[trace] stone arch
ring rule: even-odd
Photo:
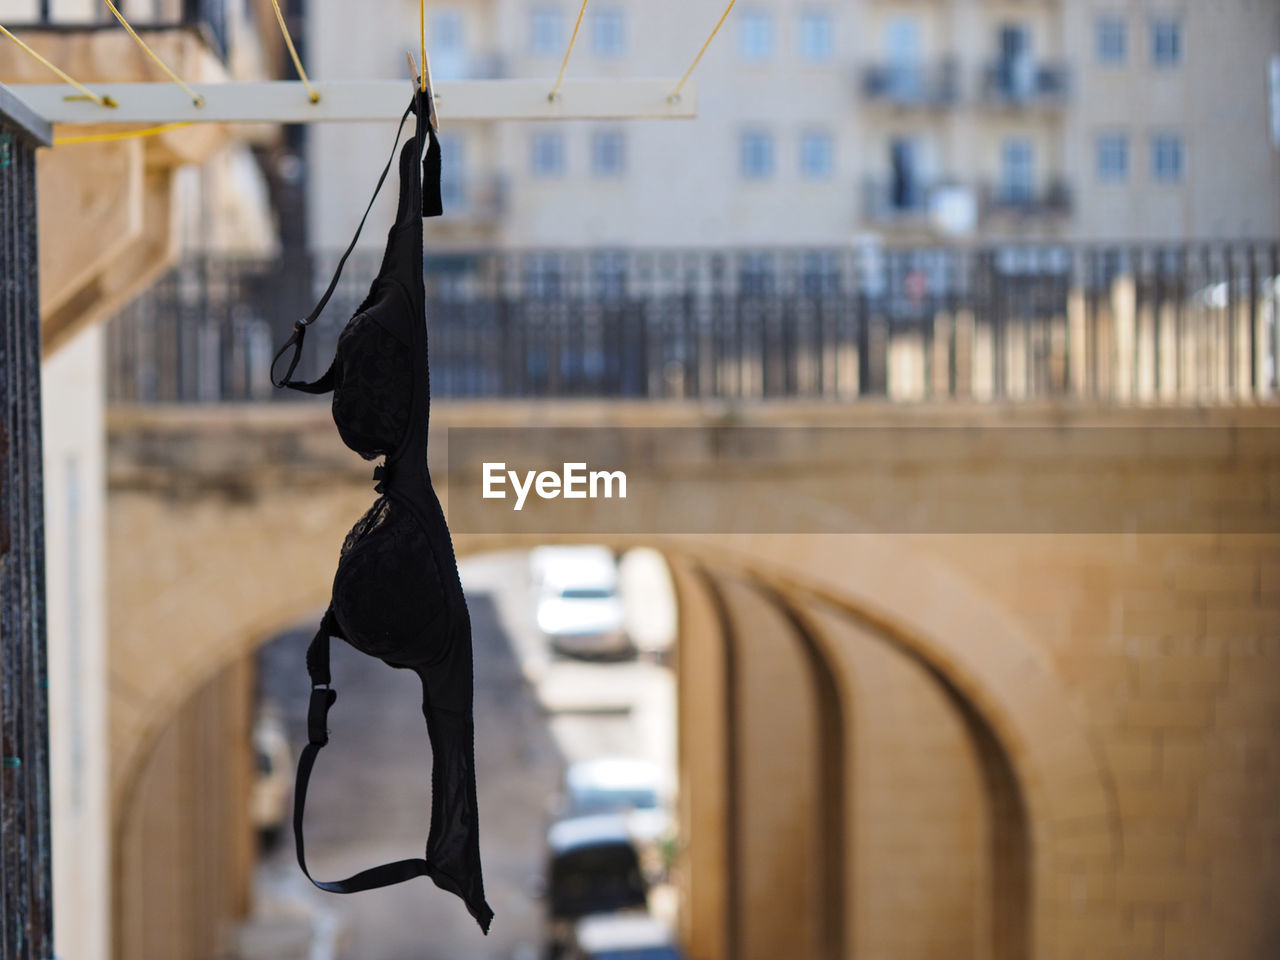
[[[654,536],[590,538],[623,546],[642,543],[679,555],[708,560],[740,570],[787,598],[814,596],[871,625],[935,669],[991,730],[1024,792],[1034,850],[1034,957],[1047,958],[1063,953],[1067,926],[1059,918],[1071,896],[1108,868],[1119,847],[1113,792],[1086,726],[1046,654],[1000,607],[955,571],[911,548],[911,537],[859,534],[831,536],[808,535]],[[167,571],[154,568],[155,556],[201,550],[192,576],[217,569],[224,580],[203,582],[204,589],[242,598],[237,608],[220,617],[156,679],[129,688],[129,667],[148,655],[141,648],[114,667],[131,702],[130,715],[114,735],[113,820],[118,827],[130,782],[169,713],[219,666],[326,604],[337,529],[343,531],[369,497],[364,489],[337,492],[285,491],[264,494],[238,518],[233,504],[202,507],[203,521],[184,511],[181,530],[192,543],[150,552],[153,565],[142,587],[148,606],[124,625],[113,622],[113,644],[122,633],[145,644],[148,638],[179,635],[191,622],[180,602],[146,590],[166,581]],[[457,538],[458,555],[494,549],[528,546],[547,537],[494,536]],[[246,528],[280,546],[265,558],[243,552]],[[152,545],[175,541],[173,525],[151,519]],[[160,498],[132,492],[128,497],[164,511]],[[1080,853],[1102,849],[1106,866]]]

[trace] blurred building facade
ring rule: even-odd
[[[1269,236],[1280,226],[1280,149],[1273,139],[1267,67],[1280,52],[1280,9],[1252,0],[1203,4],[1148,0],[852,0],[837,3],[761,0],[737,6],[697,71],[700,118],[689,122],[514,124],[450,123],[443,103],[447,214],[431,231],[432,242],[445,246],[844,245],[869,236],[887,244],[969,240],[1139,241]],[[435,79],[556,76],[578,9],[572,0],[457,0],[428,4],[428,40]],[[569,77],[679,76],[714,22],[715,11],[698,4],[604,0],[589,4],[569,67]],[[317,126],[308,132],[308,189],[313,219],[309,242],[316,250],[344,247],[374,180],[389,147],[390,133]],[[406,76],[402,52],[417,34],[417,4],[396,0],[376,17],[353,18],[339,0],[316,0],[306,8],[311,69],[328,79]]]

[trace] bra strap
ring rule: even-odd
[[[305,857],[303,833],[303,819],[308,784],[317,755],[328,742],[327,715],[336,699],[336,692],[330,687],[329,647],[330,636],[337,633],[337,625],[330,607],[323,617],[318,631],[308,649],[306,660],[312,686],[308,716],[308,742],[299,759],[295,791],[293,822],[297,859],[304,874],[316,887],[331,893],[348,894],[393,885],[421,876],[429,875],[429,862],[421,857],[380,864],[338,881],[317,881],[308,870]]]
[[[340,259],[328,286],[317,303],[305,318],[296,322],[289,337],[274,356],[269,372],[272,384],[278,388],[287,388],[311,394],[325,393],[333,389],[333,364],[319,379],[310,382],[291,379],[300,359],[307,329],[322,313],[336,289],[346,262],[356,246],[368,216],[397,156],[398,149],[405,122],[410,115],[425,110],[420,93],[402,115],[390,156],[380,175],[370,200],[350,242]],[[441,185],[441,158],[438,140],[427,124],[429,141],[423,164],[424,185],[423,200],[423,216],[436,216],[442,214]],[[284,375],[280,380],[275,377],[275,368],[280,360],[292,347],[292,352]],[[418,129],[424,126],[423,121],[419,118]]]

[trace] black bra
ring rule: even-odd
[[[312,687],[308,719],[309,741],[299,760],[293,821],[298,863],[315,885],[330,892],[353,893],[428,875],[438,886],[459,896],[487,934],[493,914],[485,900],[478,844],[478,815],[474,770],[473,677],[470,620],[444,515],[432,486],[426,457],[430,398],[423,262],[423,217],[440,214],[440,145],[425,117],[425,96],[419,92],[402,118],[395,145],[410,114],[416,116],[414,137],[399,151],[400,199],[380,269],[366,298],[340,334],[332,364],[324,375],[311,383],[292,379],[307,329],[326,306],[372,206],[373,198],[323,297],[275,356],[271,374],[274,385],[312,393],[333,392],[333,417],[344,443],[366,459],[386,458],[373,472],[379,497],[346,537],[335,576],[331,601],[305,657]],[[395,667],[415,670],[423,683],[423,708],[432,747],[432,806],[426,856],[379,865],[338,882],[315,881],[306,867],[302,827],[307,785],[317,753],[327,742],[327,715],[337,696],[330,685],[329,642],[331,635]],[[283,379],[275,379],[275,364],[292,348],[293,352]],[[395,146],[374,192],[375,199],[397,154]]]

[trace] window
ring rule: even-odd
[[[1128,177],[1128,162],[1129,142],[1127,136],[1120,134],[1108,134],[1099,137],[1097,141],[1097,176],[1100,181],[1109,182],[1122,182]]]
[[[814,180],[831,178],[833,169],[834,150],[831,135],[822,131],[812,131],[802,135],[800,142],[799,168],[802,178]]]
[[[446,214],[457,211],[464,208],[466,199],[464,182],[462,172],[465,168],[463,152],[464,148],[462,137],[456,133],[443,133],[438,136],[443,160],[441,171],[441,195],[442,205]]]
[[[1016,204],[1024,204],[1031,201],[1034,191],[1033,149],[1030,141],[1019,138],[1006,140],[1002,148],[1002,169],[1000,191],[1001,198],[1007,203]]]
[[[532,10],[530,24],[530,49],[533,54],[541,56],[560,56],[563,52],[563,25],[560,11],[552,8],[540,7]]]
[[[614,130],[594,132],[592,139],[592,170],[595,175],[601,177],[617,177],[623,175],[625,168],[625,144],[623,132]]]
[[[602,9],[595,12],[593,22],[593,48],[597,55],[606,58],[616,58],[622,56],[625,47],[624,20],[622,11],[617,9]]]
[[[564,172],[565,162],[564,140],[562,133],[551,131],[540,131],[534,133],[531,139],[531,170],[534,177],[547,178],[558,176]]]
[[[452,51],[461,48],[463,44],[463,25],[462,18],[459,12],[454,10],[445,10],[436,13],[432,18],[431,31],[431,41],[433,48],[441,48]]]
[[[1099,63],[1109,65],[1120,65],[1125,62],[1127,55],[1127,32],[1125,20],[1116,16],[1104,16],[1099,18],[1096,24],[1096,55]]]
[[[441,10],[433,14],[430,25],[430,37],[433,73],[436,80],[456,80],[464,78],[466,74],[467,60],[463,34],[463,18],[458,10]]]
[[[1181,59],[1182,49],[1181,23],[1177,19],[1165,18],[1156,18],[1151,23],[1151,56],[1153,65],[1160,67],[1170,67],[1178,65]]]
[[[833,53],[833,39],[832,18],[827,10],[813,9],[802,11],[799,22],[799,55],[804,61],[821,62],[830,60]]]
[[[1181,181],[1184,170],[1184,151],[1181,136],[1170,134],[1157,134],[1151,140],[1152,176],[1157,182],[1170,183]]]
[[[749,179],[764,179],[772,176],[774,168],[773,141],[768,133],[760,131],[748,131],[742,135],[740,145],[740,166],[742,177]]]
[[[742,14],[740,40],[742,57],[748,60],[766,60],[772,55],[772,19],[766,11],[748,11]]]

